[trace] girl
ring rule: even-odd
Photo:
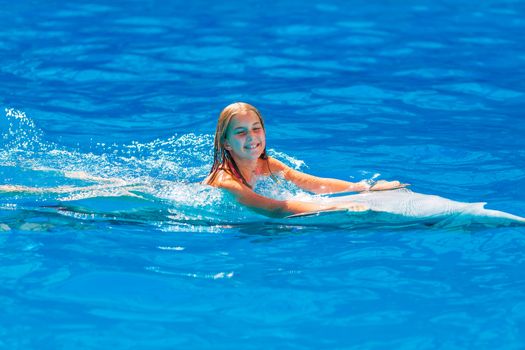
[[[269,176],[273,178],[278,173],[288,181],[292,182],[302,189],[318,194],[352,191],[356,192],[394,189],[407,186],[397,181],[379,181],[372,185],[366,182],[354,183],[336,179],[315,177],[293,169],[266,154],[266,146],[264,122],[258,110],[252,105],[240,102],[228,105],[220,114],[215,135],[214,148],[214,162],[211,170],[204,183],[215,187],[224,188],[235,196],[239,202],[262,214],[273,217],[283,217],[289,215],[322,210],[339,209],[347,209],[351,211],[365,211],[370,208],[362,204],[349,202],[342,204],[328,205],[290,200],[275,200],[258,194],[252,191],[258,176]]]

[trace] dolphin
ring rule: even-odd
[[[525,225],[525,218],[497,210],[485,209],[486,203],[482,202],[473,203],[459,202],[438,196],[419,193],[404,188],[390,191],[374,191],[348,195],[336,195],[320,197],[319,202],[325,204],[334,204],[348,202],[355,202],[367,205],[370,210],[361,212],[352,212],[345,209],[339,209],[293,215],[287,217],[288,221],[303,224],[327,224],[361,226],[370,226],[378,224],[389,226],[421,225],[443,227],[453,227],[474,225],[491,227],[500,226],[518,226]]]

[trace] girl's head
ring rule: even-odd
[[[225,107],[222,111],[219,117],[216,130],[214,144],[214,162],[211,173],[222,167],[235,173],[238,171],[234,158],[239,159],[254,159],[259,158],[266,159],[265,138],[265,133],[264,122],[259,111],[253,106],[249,104],[241,102],[236,102]]]

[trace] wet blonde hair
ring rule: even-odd
[[[243,177],[229,151],[225,149],[224,145],[231,120],[236,115],[243,112],[251,111],[255,113],[258,117],[264,133],[265,132],[265,128],[263,119],[259,111],[253,106],[247,103],[241,102],[236,102],[225,107],[220,114],[219,117],[215,134],[213,157],[214,161],[211,169],[207,183],[211,184],[215,178],[219,170],[225,170],[247,186],[251,188],[251,187]],[[260,157],[261,159],[268,160],[265,147]]]

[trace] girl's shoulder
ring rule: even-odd
[[[215,187],[222,188],[227,188],[238,187],[239,182],[230,172],[225,169],[218,168],[214,173],[209,175],[202,183],[208,185]]]
[[[274,158],[269,156],[268,159],[268,164],[272,172],[283,172],[289,169],[285,164],[278,160]]]

